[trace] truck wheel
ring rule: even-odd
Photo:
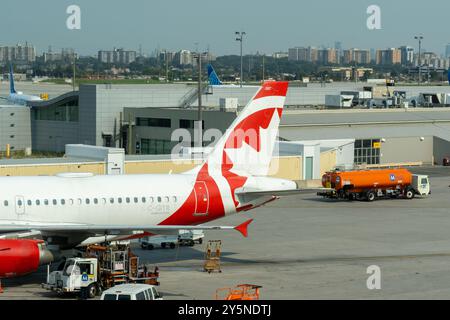
[[[351,192],[348,196],[348,200],[351,201],[353,201],[355,198],[354,194],[352,193]]]
[[[201,237],[198,241],[199,244],[202,244],[203,240],[202,242],[202,238]]]
[[[410,200],[414,198],[415,195],[414,190],[410,189],[407,189],[405,194],[406,198]]]
[[[92,299],[93,298],[97,295],[97,288],[96,284],[90,284],[87,288],[87,297]]]
[[[175,244],[174,243],[170,243],[170,245],[169,245],[171,249],[174,249],[175,248]]]
[[[153,250],[154,248],[155,247],[151,244],[148,244],[147,246],[147,250]]]
[[[101,286],[98,282],[96,285],[96,296],[101,296],[103,291]]]
[[[166,243],[161,243],[161,246],[163,249],[166,248]]]
[[[193,240],[190,240],[188,244],[188,246],[192,247],[193,245],[194,247],[195,243]]]
[[[367,201],[371,202],[374,201],[376,196],[374,192],[372,191],[368,191],[366,195],[366,197]]]

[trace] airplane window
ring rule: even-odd
[[[36,205],[39,206],[40,204],[40,200],[36,200]]]
[[[72,205],[74,204],[74,200],[73,199],[69,199],[69,204]]]
[[[48,205],[49,204],[49,200],[47,199],[45,199],[44,202],[45,205]]]
[[[177,197],[175,196],[172,197],[173,201],[173,202],[177,202]]]
[[[8,201],[6,199],[4,202],[4,206],[8,206]]]
[[[27,205],[30,206],[32,205],[32,201],[31,200],[27,200]]]
[[[94,204],[98,204],[98,199],[96,198],[94,198]]]
[[[105,204],[106,204],[106,198],[102,198],[102,203]]]
[[[55,199],[52,200],[53,205],[57,205],[57,200]]]
[[[164,202],[169,202],[169,197],[165,196],[167,197],[164,197]]]
[[[138,203],[138,198],[136,197],[134,197],[134,202],[137,203]]]
[[[128,197],[126,197],[126,202],[129,203],[130,203],[130,198]]]
[[[18,200],[17,203],[19,206],[22,206],[23,204],[22,200]]]
[[[113,204],[114,204],[114,198],[110,198],[110,203]]]
[[[88,198],[85,199],[86,204],[90,204],[90,199]]]
[[[81,205],[82,204],[82,200],[83,199],[79,198],[77,200],[78,205]]]
[[[118,199],[118,203],[122,203],[122,198],[120,196]]]
[[[157,201],[160,202],[162,201],[161,197],[157,197]]]
[[[150,197],[149,200],[150,203],[153,203],[154,202],[154,198],[152,197]]]
[[[144,197],[142,197],[142,202],[145,203],[146,202],[146,198]]]
[[[65,205],[65,199],[61,199],[61,204],[64,205]]]

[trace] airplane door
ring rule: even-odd
[[[16,196],[15,198],[15,202],[16,214],[20,215],[25,214],[25,206],[24,197],[22,196]]]
[[[196,198],[196,209],[194,215],[206,215],[208,214],[209,202],[209,195],[207,187],[205,182],[203,181],[197,181],[195,184],[194,190]]]

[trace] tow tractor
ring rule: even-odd
[[[88,246],[84,257],[68,258],[62,270],[50,272],[49,267],[47,273],[47,281],[41,285],[43,288],[60,293],[79,293],[81,298],[93,298],[97,295],[101,295],[102,291],[118,284],[129,283],[142,283],[154,285],[159,285],[158,278],[160,273],[157,266],[153,272],[148,272],[147,267],[139,264],[139,258],[132,253],[128,245],[111,245],[105,246],[97,245]]]

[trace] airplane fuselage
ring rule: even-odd
[[[9,223],[23,224],[30,223],[84,223],[104,225],[140,225],[144,223],[150,225],[166,224],[171,225],[196,225],[217,219],[229,214],[239,212],[242,207],[249,204],[240,202],[237,206],[237,201],[229,188],[219,188],[218,178],[207,175],[182,174],[104,175],[68,173],[56,176],[16,177],[0,177],[0,224]],[[264,191],[264,183],[273,188],[283,179],[248,177],[246,185],[259,185]],[[261,203],[253,202],[254,207]]]
[[[17,104],[26,105],[27,102],[36,101],[42,101],[42,99],[40,97],[31,95],[27,95],[19,93],[10,93],[8,99],[11,102]]]
[[[181,217],[183,223],[195,224],[205,222],[231,212],[233,208],[225,208],[219,212],[210,212],[210,204],[217,202],[221,196],[207,189],[205,182],[196,180],[194,175],[185,174],[163,175],[147,175],[95,176],[71,174],[58,176],[46,177],[0,177],[0,204],[2,213],[0,220],[17,221],[21,223],[29,222],[52,223],[78,223],[132,225],[152,224],[156,225],[162,223],[184,205],[189,207],[191,214]],[[202,189],[207,192],[204,196]],[[190,197],[191,193],[195,195]]]

